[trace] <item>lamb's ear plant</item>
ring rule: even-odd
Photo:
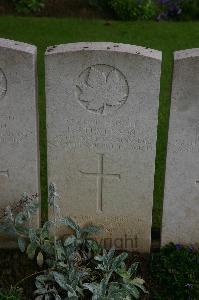
[[[18,241],[18,245],[21,251],[25,252],[27,244],[27,242],[29,239],[29,232],[34,229],[33,228],[32,219],[34,214],[37,212],[38,208],[38,196],[36,195],[28,196],[27,194],[23,194],[23,195],[20,201],[22,209],[21,211],[14,214],[10,206],[7,206],[4,213],[4,219],[2,223],[0,225],[0,231],[11,237],[16,237]]]
[[[121,254],[115,257],[115,249],[113,248],[108,251],[107,252],[104,248],[103,252],[103,255],[99,255],[94,257],[94,259],[98,262],[97,269],[101,270],[106,276],[111,276],[113,272],[117,271],[122,265],[128,256],[128,253],[124,252]]]
[[[19,247],[22,252],[26,252],[30,259],[36,259],[37,263],[40,267],[41,271],[31,274],[16,284],[17,287],[26,280],[35,277],[35,281],[36,289],[34,293],[37,300],[44,300],[48,299],[63,300],[69,299],[73,300],[80,299],[109,300],[126,299],[138,299],[140,295],[140,291],[146,292],[144,285],[144,280],[136,277],[136,273],[138,264],[132,265],[128,270],[124,261],[128,255],[124,252],[117,256],[114,249],[108,251],[104,250],[92,236],[97,234],[102,230],[97,226],[89,225],[82,228],[69,217],[61,217],[59,205],[59,197],[54,184],[50,184],[49,189],[49,206],[52,211],[52,215],[51,220],[46,222],[42,227],[36,229],[33,225],[32,219],[38,208],[38,197],[34,196],[30,197],[25,194],[22,198],[23,207],[22,211],[15,214],[9,206],[6,210],[4,221],[0,226],[0,230],[17,238]],[[59,228],[66,226],[66,231],[67,235],[63,239],[58,237]],[[68,235],[69,230],[72,234]]]
[[[136,276],[137,269],[138,267],[138,263],[134,263],[127,269],[125,262],[124,262],[128,256],[128,254],[124,252],[117,256],[115,256],[115,251],[116,250],[112,249],[108,252],[103,249],[103,255],[99,255],[95,257],[97,264],[96,268],[102,272],[102,280],[98,283],[94,282],[89,284],[85,283],[84,288],[89,290],[93,295],[92,299],[94,300],[125,299],[140,299],[140,292],[148,293],[144,287],[144,280]]]

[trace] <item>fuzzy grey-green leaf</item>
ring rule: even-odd
[[[22,238],[18,238],[18,245],[21,252],[25,252],[26,247],[26,243],[24,239]]]

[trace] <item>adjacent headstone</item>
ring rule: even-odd
[[[81,225],[92,223],[100,225],[104,228],[104,232],[99,241],[106,247],[113,245],[119,249],[138,250],[142,252],[148,252],[150,248],[152,217],[153,191],[156,147],[156,134],[158,115],[159,91],[161,67],[161,52],[136,46],[110,43],[78,43],[73,44],[54,46],[47,49],[46,56],[47,127],[48,149],[48,173],[49,183],[54,182],[57,186],[61,201],[60,200],[61,211],[63,216],[69,215]]]
[[[31,194],[39,193],[39,160],[38,137],[37,110],[37,92],[36,69],[36,47],[34,46],[9,40],[0,39],[0,202],[1,218],[3,213],[3,209],[9,205],[14,208],[19,207],[21,196],[24,192]],[[39,223],[39,216],[36,222]]]
[[[162,239],[162,245],[171,242],[175,243],[190,244],[198,243],[199,231],[199,49],[188,50],[175,52],[174,63],[174,69],[172,95],[168,144],[168,148],[166,168],[166,175],[164,201],[163,216]]]

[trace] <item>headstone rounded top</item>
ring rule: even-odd
[[[73,43],[57,45],[52,46],[48,47],[46,51],[46,55],[60,54],[63,53],[68,52],[89,51],[102,51],[119,52],[123,52],[131,54],[138,55],[155,59],[160,60],[162,60],[162,53],[159,51],[144,47],[134,45],[118,43],[108,42],[81,42],[79,43]]]
[[[199,48],[194,48],[190,49],[182,50],[174,52],[174,60],[179,60],[186,59],[190,58],[199,57]]]
[[[36,46],[25,43],[12,40],[0,38],[0,48],[7,48],[18,51],[33,54],[35,54],[37,50]]]

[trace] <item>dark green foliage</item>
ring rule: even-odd
[[[141,1],[133,0],[109,0],[109,4],[110,6],[113,10],[118,19],[125,20],[147,20],[154,19],[157,14],[157,7],[154,1],[155,0],[139,0]]]
[[[96,7],[101,10],[105,10],[112,11],[116,18],[123,20],[149,20],[153,19],[162,20],[184,20],[199,19],[199,0],[88,0],[91,5]]]
[[[90,4],[102,10],[107,10],[112,11],[116,18],[123,20],[147,20],[154,19],[157,14],[157,6],[154,0],[101,0],[90,0]]]
[[[199,1],[197,0],[158,0],[157,4],[158,4],[159,9],[160,13],[159,12],[158,18],[159,20],[163,19],[172,20],[194,20],[199,18]]]
[[[22,291],[18,288],[11,288],[10,290],[6,292],[0,291],[0,300],[22,300]]]
[[[101,271],[101,282],[95,282],[83,284],[85,288],[92,292],[93,295],[92,300],[107,300],[112,299],[116,300],[129,299],[140,299],[140,291],[147,293],[143,285],[144,283],[143,279],[136,277],[137,267],[138,269],[138,263],[132,264],[128,270],[124,262],[129,255],[125,252],[115,257],[115,252],[112,248],[108,253],[105,249],[103,252],[103,255],[99,255],[94,258],[98,263],[96,269]]]
[[[89,6],[96,8],[100,12],[105,16],[109,16],[111,18],[116,18],[122,20],[155,20],[153,19],[162,20],[190,20],[199,18],[199,0],[85,0],[80,4],[85,6],[85,10]],[[37,14],[46,8],[48,9],[48,2],[44,0],[8,0],[13,3],[17,12],[20,14],[28,14],[30,13]],[[66,1],[66,4],[60,4],[63,6],[63,10],[67,12],[68,1]],[[74,1],[76,0],[70,0],[69,3]],[[56,0],[54,5],[57,5]]]
[[[36,13],[42,11],[40,10],[44,8],[44,0],[12,0],[12,1],[14,4],[17,12],[20,13],[25,14],[32,13]]]
[[[199,19],[199,1],[197,0],[186,0],[184,1],[183,1],[181,6],[182,8],[182,15],[181,13],[182,19],[187,20],[195,19]]]
[[[88,4],[99,9],[100,10],[109,10],[110,8],[109,4],[109,0],[87,0]]]
[[[161,249],[160,253],[154,254],[151,260],[151,272],[153,281],[159,286],[158,290],[154,288],[153,294],[153,299],[164,299],[197,300],[199,299],[199,251],[195,250],[191,247],[186,247],[179,245],[170,244]]]

